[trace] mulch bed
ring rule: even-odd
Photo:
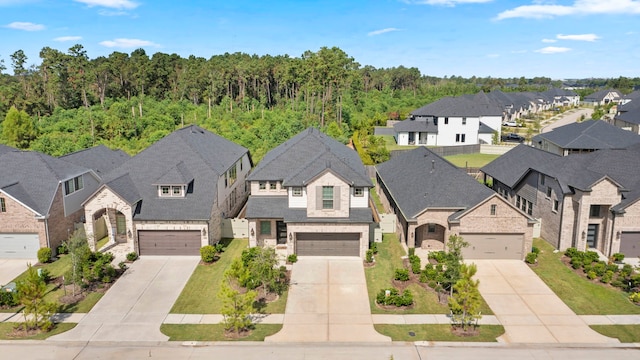
[[[467,329],[463,329],[462,327],[457,326],[453,326],[451,330],[452,334],[462,337],[473,337],[479,335],[480,332],[478,328],[474,326],[467,327]]]

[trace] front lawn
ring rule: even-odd
[[[0,340],[42,340],[46,339],[51,336],[59,334],[70,330],[78,324],[72,323],[62,323],[56,324],[51,331],[47,332],[38,333],[34,335],[26,336],[20,331],[14,332],[14,327],[20,323],[10,323],[0,323]]]
[[[640,325],[592,325],[591,328],[597,332],[605,336],[613,338],[617,338],[622,343],[636,343],[640,342]]]
[[[265,337],[272,335],[278,332],[282,329],[282,324],[257,324],[248,336],[236,339],[225,336],[225,330],[223,324],[162,324],[160,329],[162,333],[170,337],[169,341],[264,341]]]
[[[377,324],[373,326],[379,333],[391,337],[393,341],[428,341],[483,342],[497,342],[496,338],[504,334],[505,331],[502,325],[482,325],[478,327],[479,334],[475,336],[460,336],[456,335],[451,332],[452,327],[449,325],[403,325],[381,324]]]
[[[640,306],[635,305],[628,300],[627,294],[611,286],[592,282],[578,275],[561,261],[563,252],[554,253],[554,247],[542,239],[534,239],[534,246],[538,247],[541,251],[538,257],[538,264],[531,268],[577,315],[603,315],[626,314],[640,314]]]
[[[375,257],[375,266],[365,269],[366,278],[371,310],[372,314],[449,314],[449,310],[448,305],[439,303],[437,295],[434,291],[429,291],[417,284],[411,284],[408,288],[413,294],[414,303],[412,308],[404,310],[402,309],[385,310],[377,306],[375,302],[377,293],[382,289],[393,287],[392,282],[394,275],[395,269],[403,267],[402,256],[406,255],[405,251],[397,239],[396,234],[383,234],[383,243],[377,243],[378,253]],[[482,300],[483,304],[481,308],[482,314],[493,314],[487,304]]]
[[[225,251],[220,255],[220,259],[209,265],[198,265],[169,313],[184,314],[217,314],[221,313],[221,302],[218,297],[225,270],[229,267],[234,259],[241,256],[243,250],[248,247],[248,239],[226,239],[224,240],[226,246]],[[284,313],[288,293],[286,290],[277,300],[268,304],[262,311],[266,313]]]
[[[494,160],[501,155],[493,154],[471,153],[473,154],[461,154],[443,157],[447,160],[456,166],[462,168],[468,167],[475,168],[480,168],[486,165]]]

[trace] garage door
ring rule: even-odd
[[[139,249],[140,255],[200,255],[201,240],[200,231],[162,231],[140,230],[138,233]]]
[[[0,233],[0,258],[29,259],[37,259],[37,251],[39,250],[40,246],[38,234],[28,233],[24,234],[10,233]]]
[[[622,232],[620,239],[620,251],[618,252],[625,254],[625,258],[632,258],[640,256],[640,232]]]
[[[522,260],[524,257],[523,253],[524,241],[524,234],[496,234],[486,233],[484,234],[460,234],[466,242],[470,245],[462,250],[464,259],[515,259]]]
[[[360,233],[296,233],[296,254],[302,256],[360,256]]]

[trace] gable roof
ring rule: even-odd
[[[549,132],[540,134],[535,136],[532,141],[541,143],[544,139],[562,148],[567,149],[581,149],[596,150],[612,148],[623,148],[640,142],[640,136],[629,131],[624,130],[603,121],[595,120],[590,120],[577,123],[572,123],[555,129]]]
[[[175,131],[163,138],[113,170],[104,177],[104,183],[132,205],[142,199],[138,212],[133,215],[135,220],[210,220],[214,203],[223,201],[217,194],[218,178],[247,153],[247,149],[195,125],[191,125]],[[169,181],[168,186],[177,183],[184,184],[189,181],[186,197],[177,198],[159,198],[158,193],[158,181]]]
[[[414,150],[403,152],[395,156],[390,160],[376,166],[376,170],[384,185],[393,198],[395,202],[407,219],[415,218],[427,209],[442,208],[463,210],[472,207],[493,194],[491,190],[478,182],[461,170],[425,147],[419,147]]]
[[[561,156],[556,154],[550,153],[541,149],[537,149],[524,144],[520,144],[515,147],[486,165],[479,170],[511,188],[515,187],[517,183],[531,167],[537,167],[542,164],[553,161]]]
[[[100,176],[102,176],[121,165],[131,157],[122,150],[112,150],[103,145],[99,145],[94,147],[74,152],[60,157],[61,159],[71,163],[92,169]]]
[[[432,103],[426,105],[411,112],[411,115],[416,116],[460,117],[502,116],[502,108],[496,105],[488,99],[484,93],[479,93],[469,97],[464,96],[456,97],[448,97],[442,98]]]
[[[585,96],[584,101],[603,101],[606,96],[610,93],[614,93],[614,97],[620,98],[622,96],[621,93],[614,89],[606,89],[604,90],[600,90],[593,93],[589,95]]]
[[[91,170],[41,153],[28,151],[20,151],[16,150],[0,154],[0,167],[2,171],[0,175],[0,189],[42,216],[46,216],[49,212],[53,199],[60,183],[91,171]]]
[[[364,166],[357,153],[343,144],[314,128],[308,128],[267,153],[261,161],[247,178],[248,181],[282,181],[283,186],[304,186],[309,181],[328,169],[355,186],[372,186],[371,181],[366,174]]]

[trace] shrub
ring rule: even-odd
[[[51,275],[49,271],[47,269],[41,268],[39,272],[39,274],[41,278],[45,283],[49,283],[51,279]]]
[[[616,262],[620,262],[624,260],[625,256],[624,254],[620,253],[614,253],[612,256],[613,261]]]
[[[395,274],[394,279],[400,281],[408,281],[409,279],[409,273],[408,269],[395,269]]]
[[[47,263],[51,260],[52,252],[50,248],[40,248],[37,253],[37,257],[39,262],[45,264],[43,263]]]
[[[623,282],[618,278],[617,278],[613,280],[612,280],[610,284],[615,287],[618,288],[622,289],[627,285]]]
[[[292,264],[297,262],[297,254],[291,254],[287,256],[287,262],[292,263]]]
[[[135,252],[131,252],[127,254],[126,257],[127,260],[132,262],[138,259],[138,254]]]
[[[640,303],[640,292],[634,292],[636,293],[632,293],[629,297],[629,300],[632,302],[636,303]]]
[[[424,269],[421,273],[420,280],[421,282],[425,282],[434,281],[436,278],[438,274],[436,267],[429,263],[429,264],[425,265]]]
[[[599,257],[598,253],[594,251],[586,251],[584,254],[584,263],[592,263],[598,261]]]
[[[57,254],[59,255],[64,254],[68,254],[68,247],[66,243],[63,243],[57,247]]]
[[[224,252],[224,244],[220,243],[216,243],[214,246],[216,253],[220,253]]]
[[[606,272],[607,271],[606,266],[607,268],[606,263],[605,263],[601,261],[596,263],[593,266],[593,270],[596,274],[599,277],[603,276]]]
[[[598,277],[595,271],[590,271],[587,273],[587,277],[592,280],[597,278]]]
[[[605,283],[609,283],[612,281],[613,275],[614,273],[611,271],[606,271],[604,275],[603,274],[600,280],[601,282],[607,284]]]
[[[373,261],[373,250],[371,249],[369,249],[366,251],[365,262],[370,263],[374,262]]]
[[[578,269],[582,267],[583,265],[583,261],[580,259],[576,257],[573,257],[571,261],[571,265],[573,269]]]
[[[620,270],[617,264],[607,264],[606,267],[606,271],[613,271],[611,272],[616,273]]]
[[[378,253],[377,243],[376,242],[372,242],[371,244],[370,242],[370,251],[371,249],[373,253],[376,254]]]
[[[393,305],[399,307],[404,306],[408,306],[413,304],[413,297],[412,293],[408,290],[404,290],[401,295],[398,290],[394,288],[389,289],[383,289],[377,294],[376,299],[376,303],[383,305]],[[387,291],[390,294],[387,297]]]
[[[629,264],[624,264],[622,268],[621,270],[620,268],[620,276],[624,277],[624,278],[628,277],[632,274],[633,270],[633,266]]]
[[[435,252],[430,252],[428,256],[429,259],[434,259],[436,262],[441,263],[445,261],[446,257],[446,253],[443,251],[437,251]]]
[[[409,260],[411,267],[412,272],[415,274],[420,274],[421,270],[421,261],[419,256],[415,255],[411,255],[410,257],[409,255]]]
[[[564,254],[568,257],[573,259],[578,252],[578,251],[575,247],[571,247],[566,249]]]
[[[525,262],[529,264],[535,264],[537,260],[537,253],[533,252],[526,254]]]
[[[532,253],[538,254],[540,253],[540,249],[537,247],[533,246],[531,252]]]
[[[118,268],[119,266],[120,270],[124,271],[128,268],[125,262],[123,261],[122,261],[118,263]]]
[[[206,263],[211,263],[215,261],[215,257],[217,253],[215,247],[211,245],[206,245],[200,248],[200,250],[201,260]]]
[[[408,256],[410,257],[415,255],[415,248],[411,247],[413,248],[409,248],[408,251]]]
[[[0,291],[0,307],[12,307],[18,305],[17,292],[14,292]]]

